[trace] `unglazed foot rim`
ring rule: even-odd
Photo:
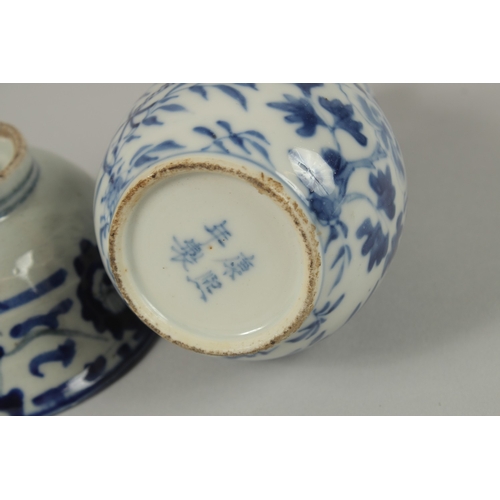
[[[199,159],[187,158],[158,164],[147,176],[139,177],[127,190],[121,198],[111,225],[109,250],[111,267],[115,281],[124,299],[139,318],[159,335],[184,348],[206,354],[222,356],[238,356],[266,350],[282,341],[298,330],[313,308],[319,288],[321,260],[316,230],[296,201],[289,196],[280,182],[250,167],[222,159],[207,156]],[[227,258],[231,241],[205,245],[201,254],[209,266],[213,266],[218,278],[218,286],[205,293],[200,287],[192,285],[196,267],[203,261],[179,262],[169,254],[164,256],[154,249],[149,252],[148,239],[160,237],[162,250],[171,251],[172,234],[162,236],[162,231],[141,229],[157,214],[159,219],[170,208],[162,190],[170,189],[172,197],[186,193],[188,197],[198,188],[201,196],[209,197],[204,189],[208,179],[228,204],[236,195],[230,192],[233,184],[240,196],[233,209],[222,201],[213,203],[224,207],[246,227],[258,235],[260,230],[267,231],[268,238],[260,241],[273,248],[263,262],[262,254],[253,253],[235,245],[231,252],[253,260],[241,273],[227,275]],[[253,315],[247,311],[239,297],[250,297],[248,309],[256,308],[255,317],[267,317],[266,308],[257,306],[260,297],[255,295],[258,285],[263,293],[282,301],[281,305],[275,306],[275,300],[268,300],[269,305],[280,308],[277,318],[257,328],[244,332],[227,330],[217,310],[227,303],[233,304],[232,313],[251,322]],[[186,300],[172,296],[181,310],[187,302],[185,317],[173,319],[179,309],[169,309],[169,300],[158,291],[160,278],[150,275],[151,287],[143,279],[148,270],[144,265],[146,255],[157,273],[167,272],[166,276],[175,276],[180,289]],[[206,221],[196,222],[200,215],[199,207],[191,215],[179,212],[191,225],[175,242],[192,236],[193,227],[209,230]],[[215,307],[214,313],[207,312],[207,326],[195,323],[208,307]],[[281,285],[269,280],[274,276],[273,272],[281,272],[287,285]],[[272,256],[275,266],[268,267],[268,275],[263,270]],[[301,267],[283,274],[287,262],[290,267]],[[277,286],[275,295],[267,289]],[[237,224],[227,228],[234,232]],[[177,212],[169,219],[175,222]],[[218,327],[228,335],[219,334]],[[144,217],[138,225],[137,217]],[[280,254],[286,262],[280,263]],[[185,228],[179,221],[177,227]],[[260,286],[270,283],[271,287]]]

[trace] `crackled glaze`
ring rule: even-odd
[[[211,351],[200,347],[208,336],[221,336],[225,328],[240,337],[229,350],[218,346],[210,353],[250,359],[270,359],[302,350],[333,333],[355,313],[375,290],[396,252],[403,225],[407,199],[405,173],[400,150],[387,120],[365,86],[348,84],[157,84],[138,101],[110,144],[95,190],[95,224],[99,247],[109,275],[136,312],[160,334],[194,350]],[[266,232],[266,217],[244,221],[235,207],[245,197],[243,188],[232,189],[228,180],[220,180],[218,185],[227,184],[213,203],[209,196],[216,188],[207,181],[198,198],[188,199],[188,194],[169,205],[176,191],[161,176],[185,165],[222,165],[255,179],[268,179],[281,187],[275,189],[294,209],[298,219],[304,214],[304,226],[293,229],[296,233],[313,226],[320,250],[319,277],[309,296],[314,300],[305,317],[289,331],[263,347],[263,341],[245,344],[238,321],[246,313],[237,309],[246,300],[247,308],[255,318],[265,309],[276,321],[265,319],[274,334],[291,323],[284,320],[305,303],[305,294],[296,304],[287,299],[287,308],[275,306],[285,294],[300,296],[311,273],[306,247],[291,259],[287,272],[297,278],[293,285],[285,285],[286,275],[271,272],[257,280],[259,270],[269,262],[288,258],[292,248],[299,249],[302,239],[286,241],[275,232],[245,240],[245,227],[260,227]],[[218,249],[222,240],[209,234],[212,227],[227,235],[226,252],[217,256],[217,264],[206,266],[209,241]],[[169,296],[179,300],[176,311],[186,307],[186,324],[181,327],[168,308]],[[250,290],[265,290],[275,286],[274,298],[257,307],[258,294],[251,295]],[[162,292],[162,281],[175,284],[179,294]],[[206,317],[207,332],[194,325],[193,317]],[[223,311],[234,311],[233,320],[219,325]],[[110,260],[110,233],[117,237],[116,252]],[[257,204],[248,197],[247,212],[257,212]],[[256,321],[243,333],[258,331]],[[146,182],[157,187],[139,191]],[[180,342],[182,327],[189,340]],[[314,238],[308,238],[309,247],[314,247]],[[119,221],[118,211],[128,215]],[[191,176],[193,191],[198,182]],[[154,189],[159,202],[153,205]],[[170,271],[174,263],[180,270]],[[190,327],[196,335],[188,336]]]

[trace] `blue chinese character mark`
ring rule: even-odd
[[[170,261],[179,262],[182,264],[185,271],[188,271],[188,265],[193,265],[199,262],[200,259],[204,257],[203,248],[216,240],[222,247],[225,247],[225,243],[232,235],[230,231],[225,227],[227,221],[225,220],[211,227],[205,226],[204,229],[212,236],[207,241],[201,242],[197,241],[193,238],[180,241],[177,237],[173,237],[174,244],[171,248],[175,254]]]
[[[170,248],[175,252],[175,256],[171,258],[171,261],[181,262],[185,270],[187,271],[187,264],[196,264],[201,257],[203,257],[202,244],[195,241],[194,239],[184,240],[183,244],[174,236],[174,245]]]
[[[225,220],[218,224],[217,224],[210,228],[210,227],[205,226],[205,230],[212,235],[213,239],[217,240],[222,247],[226,247],[224,242],[232,235],[229,231],[224,225],[228,222]]]
[[[254,266],[253,262],[254,256],[252,255],[248,257],[241,252],[237,257],[225,259],[223,262],[225,268],[224,275],[228,275],[233,281],[236,275],[240,276]]]
[[[207,303],[207,293],[212,294],[213,290],[223,287],[219,280],[216,274],[211,271],[209,271],[202,275],[197,278],[192,279],[187,275],[187,281],[193,283],[201,293],[201,299]]]

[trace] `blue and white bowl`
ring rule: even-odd
[[[136,318],[113,288],[105,272],[95,241],[92,220],[93,182],[85,173],[55,155],[39,150],[29,151],[22,136],[14,127],[0,122],[0,415],[22,415],[53,414],[79,402],[106,386],[133,365],[147,350],[157,336]]]
[[[300,351],[335,332],[360,308],[376,288],[395,254],[405,218],[406,180],[400,149],[380,108],[365,86],[350,84],[168,84],[155,86],[140,98],[110,144],[95,190],[95,225],[99,247],[110,279],[137,315],[158,334],[183,347],[207,354],[254,359],[270,359]]]

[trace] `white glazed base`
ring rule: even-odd
[[[318,288],[320,260],[315,230],[298,205],[287,194],[281,184],[248,165],[236,165],[220,158],[204,157],[179,160],[160,165],[152,172],[132,185],[121,200],[111,231],[110,257],[114,276],[121,293],[140,318],[159,334],[186,348],[214,355],[237,355],[253,353],[268,348],[296,331],[311,312]]]

